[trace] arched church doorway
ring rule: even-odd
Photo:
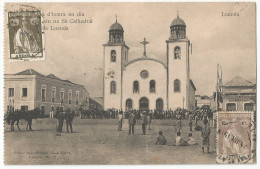
[[[132,100],[131,99],[127,99],[126,102],[126,111],[131,110],[132,110],[133,105],[132,104]]]
[[[156,110],[158,111],[162,111],[163,109],[163,100],[159,98],[159,99],[156,100]]]
[[[139,101],[139,109],[142,113],[142,111],[146,111],[149,110],[149,101],[146,97],[142,97]]]

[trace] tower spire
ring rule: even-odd
[[[117,22],[117,14],[115,14],[116,20],[116,24]]]
[[[177,18],[179,18],[179,10],[177,8]]]

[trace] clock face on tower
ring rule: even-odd
[[[147,70],[143,70],[140,72],[140,76],[144,79],[148,78],[149,76],[149,74]]]

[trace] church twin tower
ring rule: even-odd
[[[111,26],[109,30],[109,41],[104,45],[104,75],[103,79],[104,85],[103,91],[104,105],[105,110],[111,109],[136,110],[161,110],[181,108],[192,110],[195,108],[195,92],[196,88],[190,78],[190,61],[189,57],[190,49],[190,42],[186,36],[186,24],[177,14],[177,18],[172,21],[170,28],[170,36],[168,40],[166,40],[167,48],[166,59],[166,64],[154,58],[147,57],[145,50],[143,56],[133,60],[129,60],[129,49],[124,40],[124,29],[117,21],[113,24]],[[148,42],[145,40],[141,43],[145,46]]]

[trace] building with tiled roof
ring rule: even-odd
[[[231,111],[255,111],[256,99],[256,84],[249,81],[239,76],[237,76],[223,86],[223,102],[222,106],[224,110]]]
[[[51,110],[56,110],[57,107],[60,106],[64,108],[64,110],[68,109],[75,110],[80,106],[88,107],[89,100],[89,94],[85,87],[80,84],[74,83],[68,80],[63,80],[53,74],[50,74],[46,76],[32,69],[28,69],[21,72],[14,74],[7,74],[4,76],[5,92],[5,104],[6,102],[5,110],[6,113],[7,108],[22,109],[31,110],[35,108],[40,108],[47,116]]]

